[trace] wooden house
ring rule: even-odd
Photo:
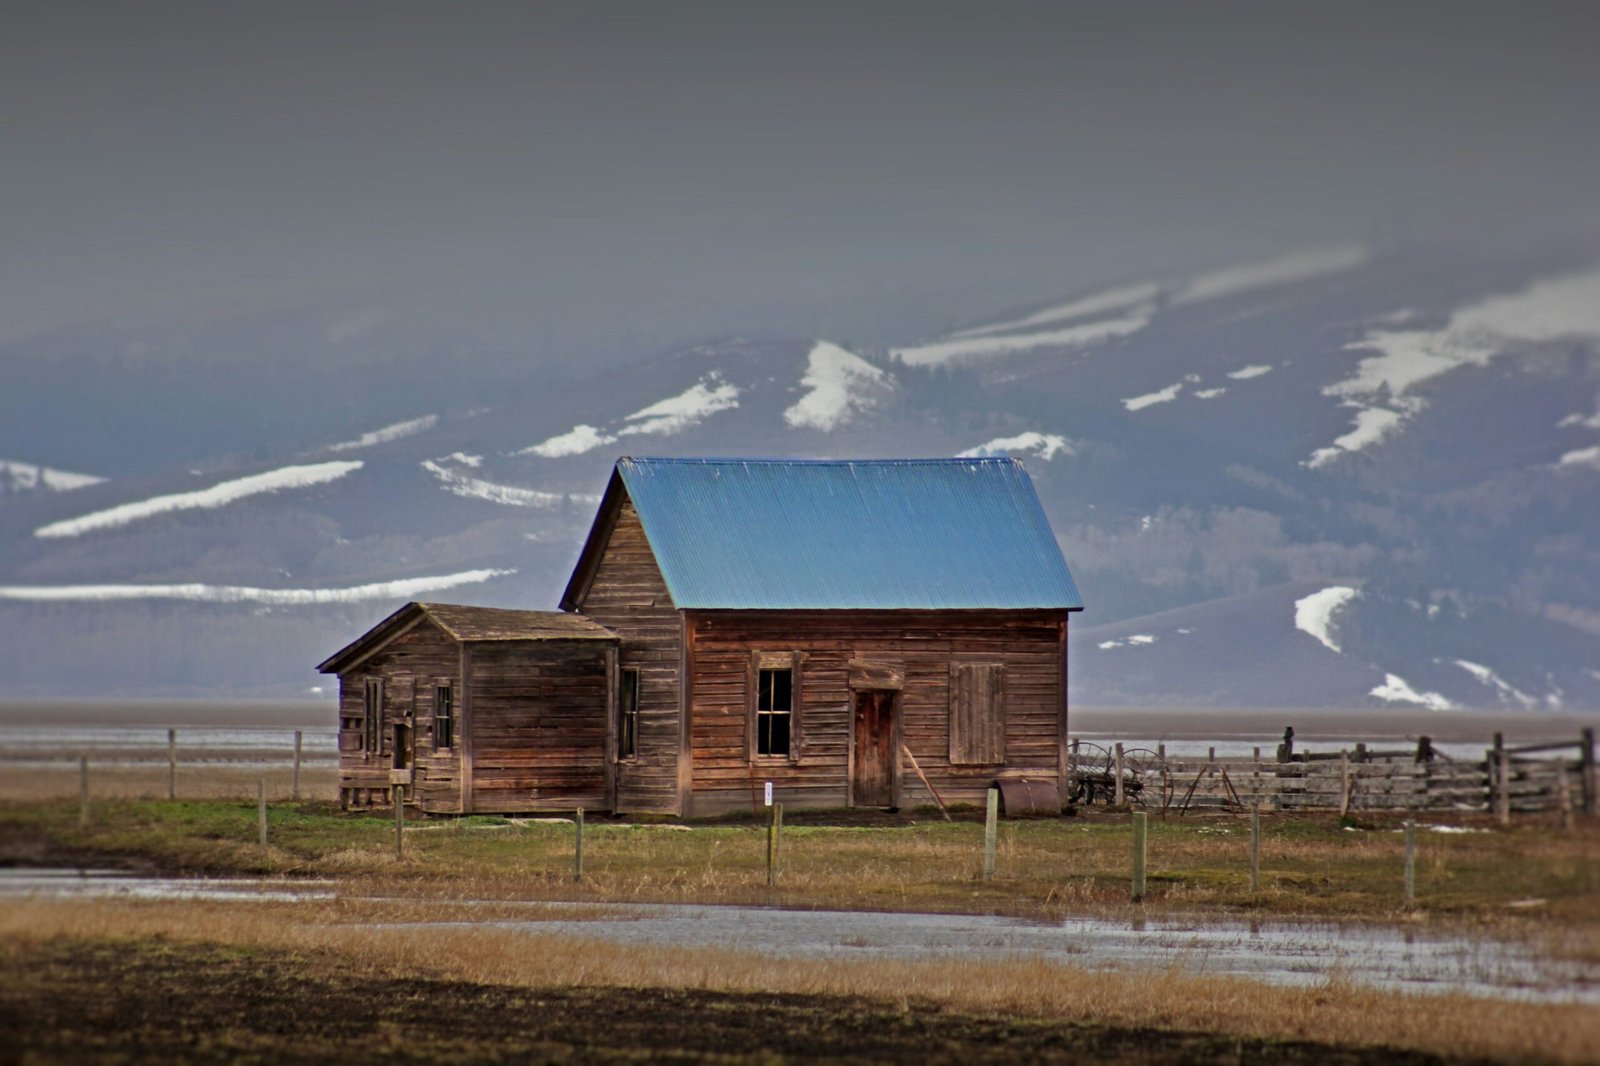
[[[609,736],[617,663],[618,636],[592,622],[570,614],[410,602],[317,668],[340,676],[339,727],[340,790],[342,806],[353,809],[390,805],[394,785],[405,786],[406,801],[430,812],[521,812],[613,807],[613,738]]]
[[[341,676],[341,777],[347,805],[385,803],[382,790],[413,766],[413,792],[425,810],[512,811],[564,806],[702,816],[759,806],[767,782],[789,807],[893,807],[932,802],[978,802],[992,782],[1028,783],[1033,793],[1065,802],[1068,618],[1082,603],[1026,472],[1011,459],[832,461],[623,458],[617,463],[561,603],[565,615],[501,612],[412,604],[321,666]],[[441,690],[454,714],[452,748],[441,753],[437,743]]]
[[[619,635],[618,736],[629,740],[614,753],[617,809],[700,816],[753,806],[769,780],[785,805],[894,807],[932,801],[929,785],[947,802],[979,802],[989,783],[1002,778],[1045,782],[1063,802],[1066,777],[1068,615],[1083,605],[1027,474],[1013,459],[826,461],[623,458],[617,463],[561,604]]]

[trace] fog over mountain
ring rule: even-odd
[[[0,695],[311,695],[315,662],[409,598],[553,608],[617,455],[1017,455],[1027,463],[1089,608],[1072,620],[1072,699],[1091,704],[1600,708],[1600,167],[1590,9],[1283,8],[819,7],[790,12],[734,6],[386,6],[225,11],[207,6],[22,12],[0,42],[0,116],[6,125],[0,282]]]

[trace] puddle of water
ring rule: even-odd
[[[208,900],[234,902],[295,902],[332,899],[336,893],[330,888],[320,888],[328,882],[288,882],[264,879],[202,879],[139,877],[114,871],[36,868],[32,869],[0,869],[0,900],[39,897],[58,899],[108,898],[146,900]]]
[[[384,928],[490,926],[515,933],[568,935],[626,945],[721,948],[785,959],[987,960],[1042,959],[1076,967],[1162,974],[1176,970],[1191,976],[1238,976],[1285,986],[1307,986],[1335,979],[1392,990],[1460,993],[1489,998],[1600,1005],[1600,965],[1540,955],[1534,944],[1375,925],[1150,919],[1072,918],[1054,922],[984,915],[811,911],[716,905],[468,900],[447,901],[452,913],[464,914],[479,906],[526,908],[528,918],[379,923]],[[57,869],[0,869],[0,901],[29,897],[290,902],[335,898],[333,883],[253,879],[142,878],[110,871]]]
[[[547,914],[539,919],[489,923],[510,930],[538,934],[559,933],[630,945],[723,948],[791,959],[994,960],[1038,958],[1078,967],[1164,973],[1177,968],[1191,976],[1235,975],[1287,986],[1315,985],[1333,979],[1397,990],[1458,993],[1506,999],[1600,1004],[1600,967],[1541,957],[1531,946],[1511,941],[1417,934],[1410,930],[1380,926],[1075,918],[1053,923],[991,916],[806,911],[702,905],[610,904],[618,914],[579,920],[563,916],[564,904],[544,904]],[[470,921],[424,925],[474,925]]]

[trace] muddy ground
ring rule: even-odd
[[[200,1063],[227,1062],[586,1062],[669,1061],[740,1063],[823,1062],[1012,1063],[1016,1062],[1175,1063],[1429,1063],[1449,1060],[1381,1049],[1348,1049],[1315,1044],[1222,1039],[1201,1034],[1064,1025],[960,1014],[912,1003],[903,1010],[852,998],[607,988],[540,990],[432,979],[347,974],[335,957],[161,941],[54,941],[0,944],[0,1062]]]

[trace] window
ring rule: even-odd
[[[763,756],[790,756],[791,743],[793,708],[793,669],[762,669],[757,670],[756,735],[755,754]]]
[[[376,678],[369,678],[365,680],[364,693],[363,749],[370,753],[378,752],[380,748],[382,733],[383,681]]]
[[[637,756],[639,693],[639,669],[628,668],[621,671],[618,698],[617,755],[618,759],[628,759]]]
[[[952,764],[987,765],[1004,763],[1006,748],[1006,728],[1002,689],[1002,667],[998,664],[958,663],[951,665],[949,711],[949,759]]]
[[[434,699],[434,740],[436,749],[453,748],[455,718],[454,711],[453,689],[448,685],[442,685],[435,688]]]

